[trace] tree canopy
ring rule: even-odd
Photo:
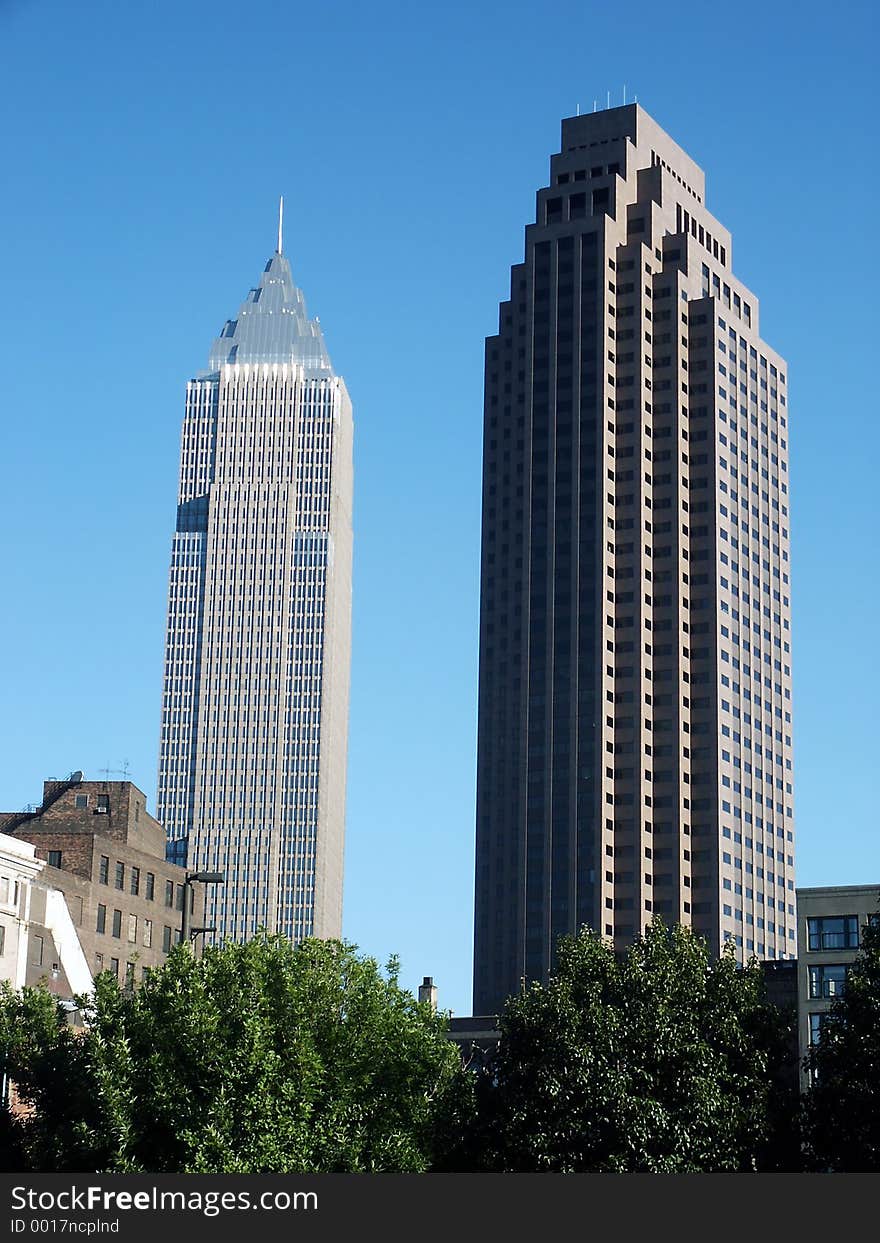
[[[436,1114],[444,1110],[461,1077],[457,1050],[444,1036],[445,1019],[399,987],[394,960],[383,975],[375,962],[340,942],[308,940],[295,947],[282,937],[258,937],[245,945],[228,943],[196,959],[187,945],[175,948],[165,965],[134,992],[125,992],[107,972],[97,977],[94,998],[83,1002],[84,1031],[73,1030],[56,999],[43,989],[0,990],[0,1058],[30,1116],[3,1119],[0,1141],[8,1147],[9,1168],[64,1172],[241,1172],[422,1171],[432,1164]]]
[[[704,941],[682,927],[667,929],[658,921],[629,949],[620,955],[589,930],[558,944],[558,969],[547,985],[535,983],[509,1000],[500,1021],[501,1039],[494,1067],[476,1082],[478,1118],[470,1151],[458,1154],[459,1165],[479,1162],[484,1169],[515,1171],[731,1171],[778,1167],[777,1122],[794,1108],[795,1090],[782,1088],[780,1074],[790,1053],[790,1035],[779,1011],[765,1000],[762,968],[754,961],[739,969],[731,949],[713,960]]]
[[[863,928],[861,953],[848,972],[841,996],[836,999],[820,1028],[818,1043],[810,1049],[808,1060],[812,1083],[805,1101],[805,1133],[808,1161],[815,1169],[854,1173],[880,1171],[880,926],[874,924]]]

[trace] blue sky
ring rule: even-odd
[[[877,769],[876,348],[876,16],[870,3],[796,3],[656,6],[634,0],[621,11],[596,3],[297,4],[154,0],[142,6],[90,0],[0,0],[0,67],[5,115],[0,223],[3,595],[0,806],[11,809],[39,799],[43,777],[81,768],[93,778],[128,761],[131,777],[154,799],[166,587],[185,379],[205,366],[211,338],[239,305],[274,247],[277,195],[285,194],[285,250],[353,398],[356,423],[355,582],[345,935],[381,959],[398,952],[408,987],[434,974],[443,1006],[470,1013],[483,339],[496,321],[564,116],[633,94],[707,171],[707,205],[734,233],[734,267],[760,298],[762,333],[790,361],[795,715],[799,884],[880,882],[873,776]]]

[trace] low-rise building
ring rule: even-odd
[[[40,874],[43,888],[61,891],[92,975],[110,969],[124,985],[134,986],[151,970],[163,964],[170,949],[180,939],[184,894],[189,888],[192,927],[204,924],[204,893],[202,885],[186,885],[186,870],[165,860],[165,833],[159,822],[146,811],[146,795],[129,781],[85,781],[79,773],[63,781],[45,781],[42,804],[35,810],[0,814],[0,829],[20,842],[29,842],[44,865]]]
[[[45,882],[46,864],[38,857],[33,844],[0,833],[0,978],[17,988],[42,982],[53,992],[65,999],[92,991],[92,976],[63,893]]]
[[[817,1041],[822,1024],[835,999],[842,990],[847,971],[861,949],[862,931],[867,924],[880,921],[880,884],[859,886],[836,886],[797,889],[798,935],[798,1027],[803,1086],[807,1085],[807,1073],[802,1067],[810,1045]]]

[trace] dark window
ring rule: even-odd
[[[821,1029],[828,1017],[828,1013],[813,1013],[809,1015],[810,1031],[810,1044],[815,1045],[819,1042]]]
[[[106,928],[106,905],[102,904],[98,904],[97,910],[96,931],[100,933],[104,933]]]
[[[817,966],[810,966],[809,971],[810,988],[809,993],[811,999],[828,998],[836,997],[842,993],[848,967],[844,964],[825,964]]]
[[[62,852],[59,850],[50,850],[48,853],[48,858],[47,860],[49,865],[60,869],[62,865]]]
[[[183,911],[183,898],[184,888],[181,884],[177,886],[176,903],[176,910]]]
[[[103,884],[108,884],[109,874],[109,857],[101,855],[100,859],[99,874],[99,881]]]
[[[168,880],[165,883],[165,905],[169,908],[173,907],[174,901],[174,885],[172,881]]]
[[[120,890],[124,888],[124,864],[121,862],[117,862],[115,866],[115,887]]]
[[[125,988],[130,990],[134,988],[134,984],[135,966],[134,962],[127,962],[125,970]]]
[[[859,945],[859,930],[857,915],[809,918],[807,922],[808,926],[808,945],[810,950],[846,949],[857,949]]]
[[[119,958],[111,958],[110,963],[110,969],[115,977],[118,979],[119,971]]]
[[[77,794],[75,797],[75,809],[80,810],[87,809],[89,801],[89,796],[86,794]]]
[[[112,923],[112,936],[118,939],[121,935],[122,912],[116,908],[113,912]]]
[[[154,900],[155,875],[149,871],[146,875],[146,887],[145,896],[147,900]]]
[[[172,931],[169,926],[164,926],[163,933],[163,951],[166,953],[170,952],[171,946],[171,935]]]
[[[135,896],[139,894],[140,876],[140,869],[137,867],[131,867],[130,872],[130,893]]]
[[[96,798],[96,810],[98,813],[107,814],[110,810],[110,800],[108,794],[98,794]]]

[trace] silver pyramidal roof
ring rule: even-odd
[[[293,282],[289,261],[281,252],[276,252],[266,265],[258,286],[250,291],[235,320],[229,320],[212,346],[209,359],[209,371],[218,371],[223,364],[241,363],[293,363],[303,366],[308,374],[333,375],[332,368],[319,322],[308,318],[303,292]]]

